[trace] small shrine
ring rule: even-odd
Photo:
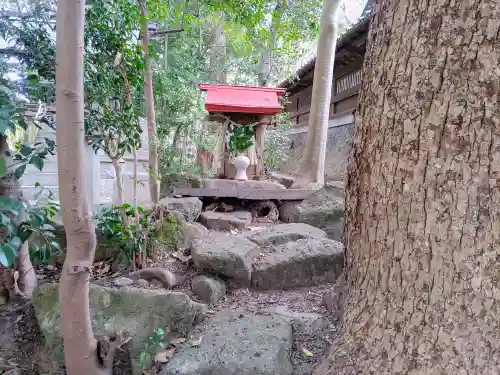
[[[264,169],[264,148],[266,129],[272,122],[273,116],[280,113],[282,109],[279,99],[285,95],[286,89],[280,88],[223,85],[219,84],[201,84],[200,89],[206,92],[205,107],[208,113],[207,123],[211,124],[210,131],[216,138],[221,140],[219,149],[209,150],[211,161],[216,170],[214,178],[202,178],[196,181],[177,183],[173,187],[174,194],[185,196],[232,198],[236,198],[244,200],[299,200],[304,199],[315,191],[308,189],[296,189],[274,180],[268,180]]]
[[[216,175],[222,179],[235,179],[237,172],[232,160],[231,150],[229,148],[231,132],[235,131],[237,127],[248,127],[253,135],[251,142],[253,144],[243,152],[249,160],[249,165],[246,170],[246,174],[249,180],[259,180],[263,178],[264,166],[264,156],[263,158],[266,127],[271,124],[272,116],[281,113],[281,106],[278,98],[284,96],[286,89],[277,88],[221,85],[217,84],[201,84],[200,89],[207,92],[205,107],[209,114],[208,120],[218,125],[220,133],[225,139],[222,143],[222,148],[215,157],[220,160]]]

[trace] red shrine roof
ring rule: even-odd
[[[207,92],[205,107],[207,111],[212,113],[217,112],[222,112],[260,114],[278,114],[281,110],[281,106],[278,101],[278,96],[284,96],[286,89],[282,88],[257,87],[249,86],[237,86],[214,84],[200,84],[200,89]]]

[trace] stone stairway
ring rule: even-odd
[[[122,288],[111,282],[110,287],[95,285],[91,287],[90,300],[93,326],[96,336],[110,335],[119,330],[125,330],[134,337],[124,348],[131,368],[122,370],[121,374],[141,375],[142,371],[139,361],[140,352],[156,328],[164,328],[168,333],[165,339],[171,358],[156,366],[160,375],[308,375],[327,349],[335,332],[335,325],[324,309],[320,307],[323,295],[341,274],[344,262],[344,249],[341,243],[328,238],[325,231],[305,223],[292,223],[271,225],[260,228],[247,228],[250,224],[247,215],[240,212],[232,217],[242,226],[241,231],[226,231],[230,215],[206,215],[211,219],[199,221],[225,230],[198,230],[190,246],[195,277],[190,280],[190,290],[169,291],[147,289],[148,281],[130,279]],[[59,323],[57,284],[40,287],[34,301],[41,328],[46,338],[47,353],[52,357],[61,353],[62,338]],[[167,210],[175,210],[192,226],[201,224],[194,222],[200,217],[202,206],[197,198],[169,198],[162,203]],[[309,294],[319,294],[316,305],[310,303]],[[300,298],[303,306],[296,311],[293,303]],[[62,358],[55,358],[56,368],[61,366]],[[245,295],[246,299],[236,299],[234,295]],[[289,295],[291,303],[282,303]]]

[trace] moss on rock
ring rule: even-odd
[[[205,305],[192,301],[185,293],[129,288],[115,289],[91,284],[90,293],[90,310],[93,329],[95,337],[110,336],[121,330],[133,337],[127,350],[131,362],[133,375],[141,374],[139,355],[143,344],[147,342],[156,328],[162,328],[169,332],[185,334],[189,332],[193,325],[202,319],[206,310]],[[34,304],[40,326],[46,341],[45,347],[46,353],[54,364],[53,369],[43,369],[47,371],[60,370],[64,367],[63,346],[58,294],[58,284],[44,284],[34,292]]]

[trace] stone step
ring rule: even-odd
[[[207,271],[214,274],[235,279],[245,283],[250,281],[253,258],[258,254],[258,246],[243,236],[226,235],[221,233],[213,233],[211,234],[194,240],[192,246],[192,254],[194,265],[200,270]]]
[[[183,348],[168,362],[159,375],[221,375],[225,374],[252,375],[289,375],[293,373],[293,367],[291,361],[291,354],[293,341],[291,324],[277,316],[267,316],[251,314],[241,310],[231,310],[221,312],[204,324],[197,336],[201,338],[201,342],[195,347],[189,344]]]
[[[274,246],[265,254],[254,263],[251,276],[251,283],[254,288],[265,290],[286,290],[298,287],[312,286],[334,282],[342,272],[344,263],[344,248],[342,243],[327,239],[309,238]]]
[[[261,246],[280,245],[289,242],[296,241],[300,239],[315,238],[326,238],[327,234],[322,230],[307,224],[299,223],[292,223],[288,224],[282,224],[274,225],[268,228],[254,232],[247,236],[249,240]]]
[[[209,229],[220,230],[242,230],[248,227],[252,222],[252,213],[245,211],[223,212],[206,211],[201,214],[199,219],[200,223]]]

